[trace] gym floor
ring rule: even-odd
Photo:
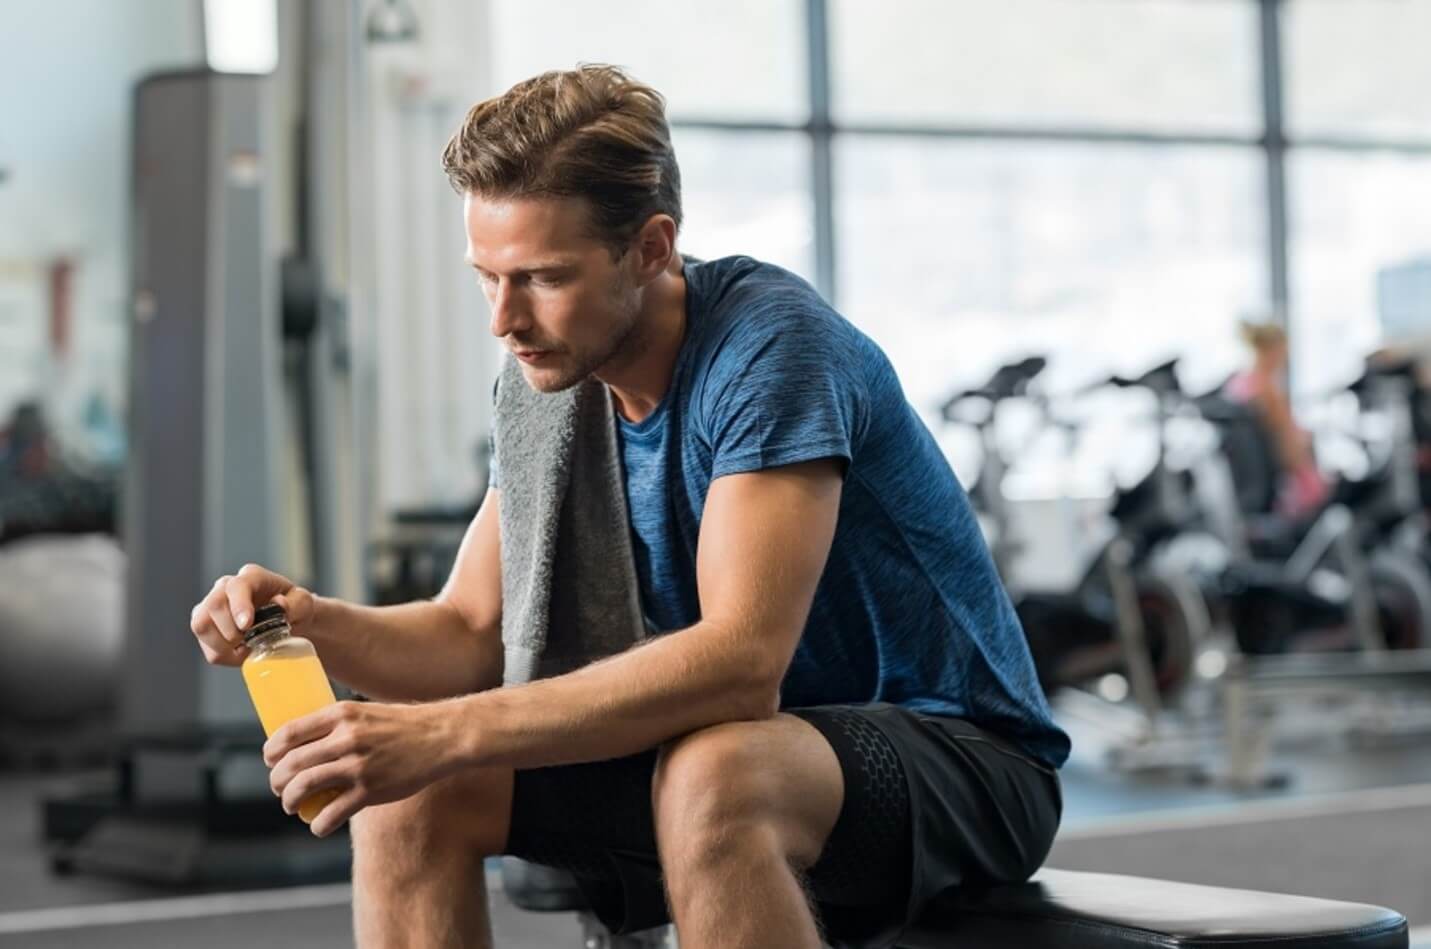
[[[1077,721],[1064,721],[1075,737],[1075,755],[1063,772],[1066,810],[1063,830],[1048,863],[1052,866],[1155,876],[1219,885],[1261,888],[1389,905],[1406,915],[1413,927],[1413,947],[1431,949],[1431,893],[1427,893],[1423,837],[1413,829],[1426,827],[1431,813],[1431,741],[1424,739],[1375,747],[1355,747],[1334,740],[1304,741],[1275,756],[1270,764],[1295,776],[1288,786],[1248,792],[1196,785],[1173,776],[1121,776],[1110,772],[1103,756],[1105,741]],[[262,945],[267,949],[351,947],[350,887],[336,884],[224,893],[175,893],[122,881],[89,876],[53,877],[39,833],[39,799],[71,776],[0,775],[0,947],[145,947],[205,945],[207,949]],[[489,874],[497,946],[529,949],[580,945],[580,932],[574,916],[535,914],[516,909],[502,896],[495,872]]]

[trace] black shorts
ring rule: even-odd
[[[1051,846],[1062,814],[1061,792],[1056,771],[1006,741],[963,720],[933,716],[881,703],[787,709],[817,727],[835,751],[845,780],[844,804],[821,856],[805,875],[826,940],[835,947],[890,946],[928,899],[950,887],[1024,881],[1040,866]],[[652,823],[651,787],[657,752],[653,750],[624,758],[516,772],[508,855],[570,871],[598,918],[614,933],[634,932],[670,922]]]

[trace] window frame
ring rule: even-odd
[[[814,218],[815,286],[826,299],[839,306],[836,245],[834,141],[837,136],[914,136],[944,139],[965,139],[1134,144],[1154,148],[1170,146],[1205,145],[1257,149],[1262,153],[1266,185],[1266,263],[1271,309],[1290,335],[1295,332],[1295,312],[1289,286],[1287,162],[1289,150],[1303,148],[1368,153],[1389,151],[1431,157],[1431,140],[1396,139],[1362,135],[1289,137],[1285,121],[1285,110],[1282,13],[1285,5],[1297,0],[1244,0],[1257,6],[1262,134],[1250,135],[1152,132],[1135,128],[1110,129],[1079,125],[1035,126],[902,123],[835,122],[832,116],[829,13],[827,0],[805,0],[809,117],[804,123],[672,119],[672,126],[714,131],[802,133],[810,138],[811,172],[809,177]]]

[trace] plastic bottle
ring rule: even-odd
[[[251,652],[242,665],[242,673],[252,701],[266,734],[270,736],[288,721],[302,717],[337,701],[311,641],[292,634],[285,614],[280,606],[269,604],[258,609],[251,627],[244,633],[244,642]],[[331,788],[310,794],[299,803],[299,815],[305,823],[310,823],[324,807],[338,796],[339,790]]]

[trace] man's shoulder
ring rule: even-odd
[[[704,354],[705,361],[745,360],[777,343],[781,346],[824,346],[854,331],[852,326],[830,307],[806,280],[781,267],[746,257],[730,257],[697,265],[705,270],[697,276],[695,291],[703,322]]]
[[[689,259],[686,272],[692,291],[708,310],[732,309],[737,310],[760,309],[778,300],[783,305],[800,304],[816,309],[828,309],[816,290],[801,276],[778,265],[743,255],[736,255],[708,261]]]

